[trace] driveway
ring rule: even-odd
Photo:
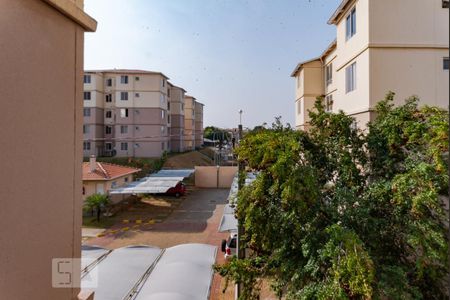
[[[218,247],[217,259],[216,262],[222,263],[224,259],[220,248],[221,240],[227,238],[228,233],[218,233],[218,228],[223,211],[224,205],[227,203],[228,189],[193,189],[188,194],[172,212],[162,222],[149,225],[136,225],[132,226],[127,224],[117,224],[115,228],[127,226],[131,229],[124,231],[119,231],[115,234],[108,234],[102,237],[97,237],[86,240],[84,244],[102,246],[108,248],[117,248],[129,245],[145,244],[165,248],[185,243],[203,243],[213,245]],[[221,293],[223,282],[222,278],[216,274],[214,277],[211,293],[211,300],[228,299],[233,299],[233,286],[229,287],[225,295]],[[146,219],[146,216],[136,212],[140,219]]]

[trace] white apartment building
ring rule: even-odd
[[[373,110],[377,102],[383,99],[390,90],[396,93],[395,104],[402,104],[406,98],[415,95],[419,97],[421,105],[431,105],[448,109],[449,98],[449,19],[448,0],[343,0],[327,23],[336,26],[336,40],[318,57],[298,64],[291,75],[296,80],[296,96],[295,105],[296,127],[300,129],[307,129],[309,121],[308,111],[313,107],[317,96],[324,96],[326,110],[337,112],[341,110],[354,117],[360,127],[365,128],[366,123],[374,118]]]

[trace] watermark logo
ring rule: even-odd
[[[94,259],[82,258],[84,259],[76,258],[54,258],[52,261],[52,287],[57,288],[96,288],[98,285],[98,267],[93,267],[89,268],[95,261]],[[84,269],[81,269],[83,265]]]

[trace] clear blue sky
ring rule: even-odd
[[[235,127],[239,120],[238,110],[243,109],[243,127],[252,127],[266,122],[270,125],[276,116],[282,116],[282,121],[294,124],[294,80],[289,75],[298,62],[318,56],[335,37],[335,27],[325,24],[341,0],[208,0],[85,0],[85,11],[98,21],[98,32],[85,34],[85,69],[122,68],[141,69],[164,72],[173,84],[184,87],[192,95],[205,105],[204,124],[222,127]]]

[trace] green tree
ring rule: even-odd
[[[282,125],[278,118],[269,130],[249,132],[236,150],[240,159],[251,169],[259,172],[257,179],[250,185],[239,191],[236,212],[244,227],[243,242],[251,254],[243,260],[232,259],[229,263],[216,267],[217,271],[229,280],[245,283],[242,299],[257,299],[262,278],[270,281],[277,295],[293,299],[443,299],[446,293],[443,279],[448,273],[447,242],[443,199],[448,199],[448,165],[441,155],[448,152],[448,112],[436,108],[426,107],[418,109],[418,98],[407,99],[405,105],[393,107],[394,94],[390,93],[376,107],[377,119],[368,125],[369,130],[366,134],[353,126],[354,120],[342,112],[335,114],[324,111],[321,98],[316,101],[315,110],[310,113],[312,129],[307,132],[296,131]]]
[[[109,197],[105,194],[100,194],[96,193],[87,197],[84,204],[84,209],[92,211],[95,210],[97,215],[97,221],[100,221],[100,216],[103,208],[104,209],[110,202]]]

